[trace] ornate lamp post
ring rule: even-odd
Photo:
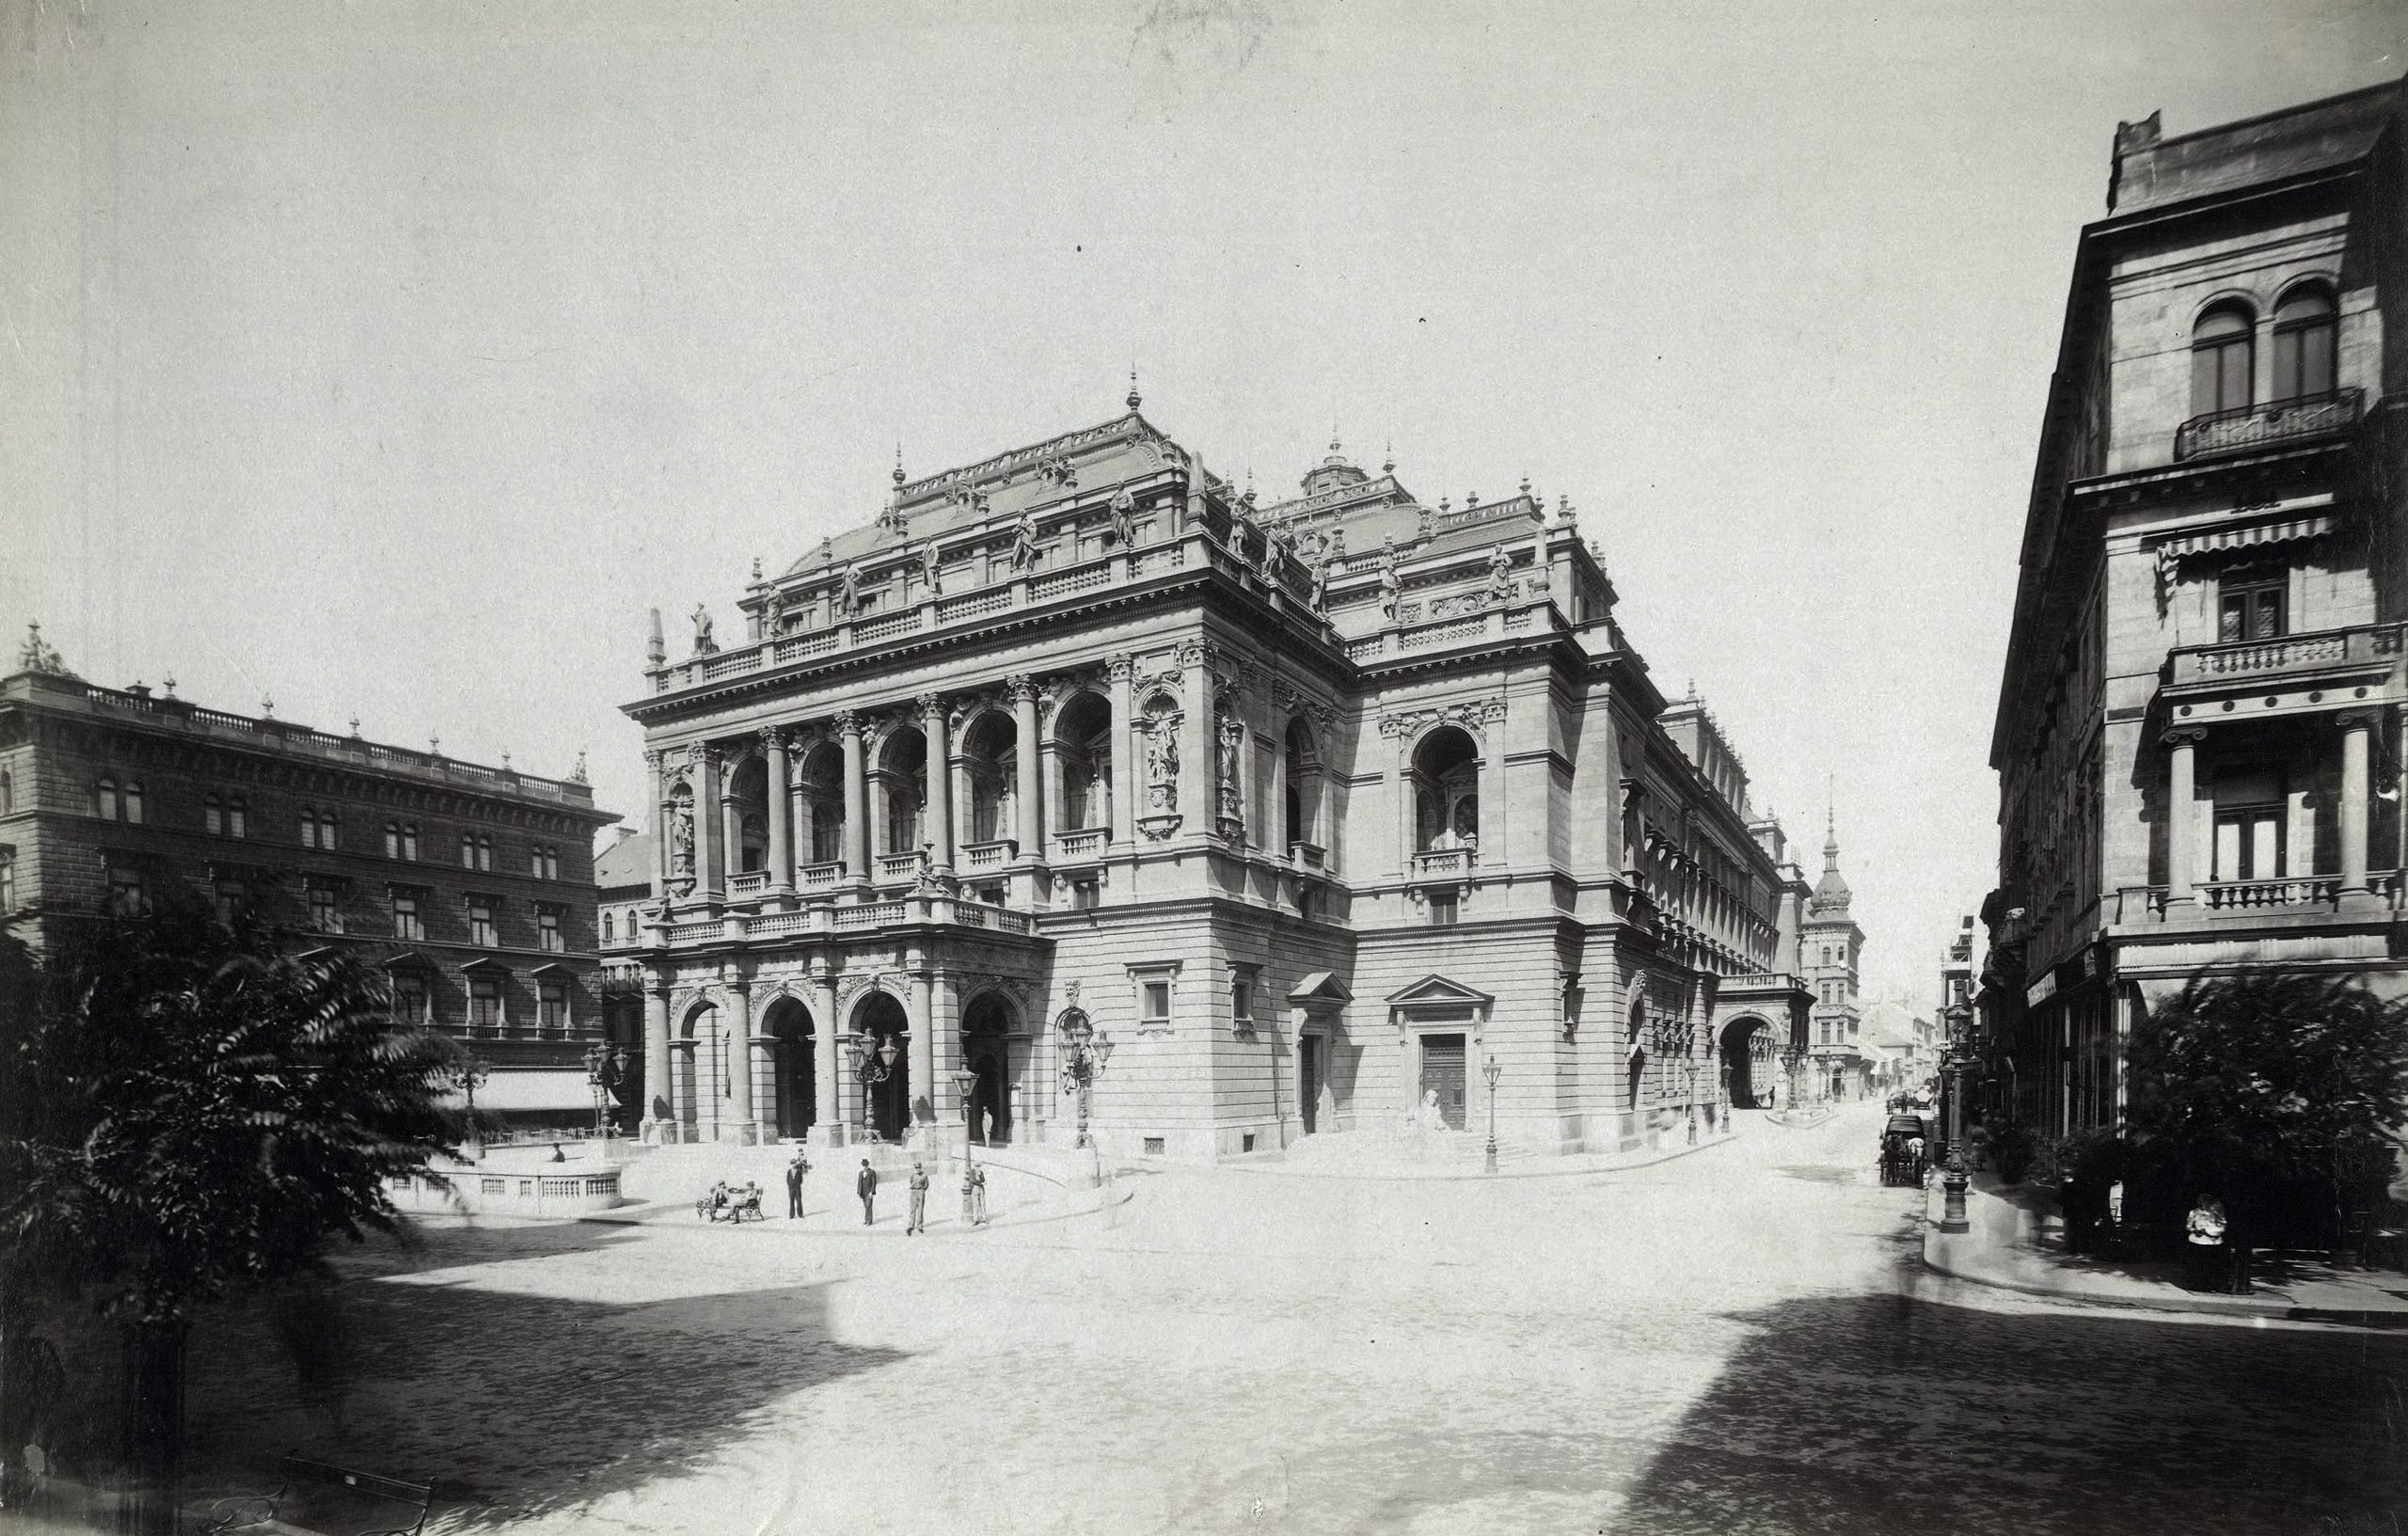
[[[1948,1085],[1948,1152],[1942,1180],[1944,1211],[1939,1230],[1956,1234],[1970,1230],[1966,1211],[1966,1193],[1969,1181],[1963,1155],[1962,1133],[1962,1100],[1967,1062],[1964,1044],[1952,1039],[1941,1063]]]
[[[869,1048],[865,1037],[858,1033],[846,1037],[845,1047],[850,1069],[861,1086],[858,1140],[869,1140],[869,1095],[872,1088],[889,1080],[898,1049],[892,1035],[884,1037],[874,1052]]]
[[[1697,1143],[1699,1134],[1697,1087],[1699,1064],[1693,1057],[1686,1064],[1687,1096],[1687,1143],[1693,1146]]]
[[[974,1117],[972,1095],[977,1082],[977,1075],[966,1063],[952,1074],[960,1103],[964,1129],[964,1151],[961,1192],[961,1217],[966,1226],[973,1218],[973,1180],[972,1142]]]
[[[584,1053],[582,1059],[594,1098],[595,1111],[595,1136],[607,1139],[610,1133],[609,1101],[611,1091],[624,1080],[629,1058],[624,1047],[614,1048],[609,1041],[597,1041]]]
[[[491,1068],[471,1051],[464,1051],[448,1069],[447,1077],[452,1086],[465,1095],[467,1119],[467,1145],[481,1153],[482,1136],[476,1118],[474,1093],[490,1076]]]
[[[1502,1070],[1501,1065],[1494,1054],[1489,1054],[1482,1067],[1481,1072],[1488,1088],[1489,1104],[1488,1130],[1484,1156],[1484,1171],[1492,1175],[1497,1171],[1498,1149],[1496,1132],[1496,1093]]]
[[[1107,1034],[1095,1031],[1090,1023],[1082,1021],[1064,1029],[1061,1073],[1064,1089],[1076,1095],[1078,1107],[1077,1148],[1090,1148],[1088,1125],[1092,1084],[1107,1063],[1114,1047]]]

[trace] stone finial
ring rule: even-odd
[[[262,718],[272,718],[275,705],[272,696],[263,695],[261,702],[261,712]]]
[[[761,557],[756,554],[752,560],[751,570],[751,579],[753,584],[758,585],[763,581],[763,568]]]
[[[177,682],[173,674],[169,673],[163,678],[163,685],[167,697],[174,698]],[[355,735],[356,723],[355,720]]]
[[[430,735],[429,741],[429,753],[433,756],[440,756],[440,740],[439,736]]]
[[[577,755],[574,766],[569,776],[570,782],[581,784],[588,783],[588,752],[581,748]]]
[[[660,613],[658,607],[653,607],[649,611],[646,655],[649,664],[656,668],[665,664],[666,651]]]
[[[1133,413],[1139,409],[1142,398],[1138,389],[1136,369],[1133,366],[1130,374],[1130,388],[1126,399],[1127,408]]]
[[[355,739],[360,736],[360,719],[355,714],[349,718],[349,726],[350,734]]]
[[[906,483],[907,477],[903,461],[902,449],[898,438],[895,447],[895,460],[892,474],[893,483],[898,488]]]
[[[1383,474],[1393,474],[1397,465],[1393,455],[1392,440],[1384,447],[1384,459],[1381,467]]]

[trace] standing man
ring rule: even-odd
[[[872,1225],[874,1217],[874,1202],[879,1180],[879,1177],[866,1157],[862,1160],[856,1182],[858,1194],[862,1203],[864,1225]]]
[[[789,1219],[801,1219],[805,1214],[802,1196],[804,1177],[811,1168],[804,1149],[799,1146],[785,1171],[785,1179],[789,1198]]]
[[[970,1168],[969,1176],[971,1187],[971,1217],[974,1226],[984,1226],[988,1220],[986,1185],[987,1181],[983,1167],[973,1164]]]
[[[921,1161],[915,1157],[908,1184],[910,1198],[910,1212],[906,1235],[925,1232],[927,1194],[930,1186],[930,1180]]]

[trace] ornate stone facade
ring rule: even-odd
[[[652,1134],[668,1140],[959,1136],[965,1111],[983,1136],[1070,1142],[1078,1133],[1081,1046],[1103,1061],[1084,1098],[1097,1140],[1117,1150],[1207,1158],[1275,1148],[1308,1134],[1391,1132],[1433,1091],[1449,1127],[1485,1126],[1480,1067],[1495,1058],[1499,1136],[1549,1149],[1631,1145],[1750,1096],[1721,1062],[1723,1039],[1798,1041],[1806,998],[1795,959],[1803,883],[1703,709],[1681,735],[1613,618],[1614,588],[1565,509],[1551,517],[1533,496],[1434,512],[1332,451],[1294,501],[1257,508],[1135,411],[1111,421],[895,488],[884,514],[747,591],[747,643],[651,667],[646,695],[626,707],[645,731],[661,840],[642,939]],[[1626,982],[1644,969],[1658,1000],[1625,1012]]]

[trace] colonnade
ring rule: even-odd
[[[2198,821],[2196,748],[2206,739],[2206,729],[2187,726],[2167,731],[2161,739],[2167,750],[2166,906],[2169,911],[2185,911],[2197,900],[2197,886],[2213,879],[2212,866],[2202,872],[2202,848],[2210,847]],[[2369,863],[2371,734],[2377,718],[2373,711],[2358,710],[2340,715],[2341,756],[2337,825],[2339,894],[2345,897],[2370,892]],[[2258,879],[2304,879],[2308,873],[2288,865],[2281,876],[2258,873]],[[2309,850],[2293,847],[2289,859],[2305,863]]]

